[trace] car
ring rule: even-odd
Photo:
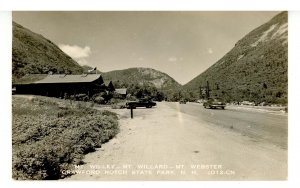
[[[183,99],[182,98],[179,102],[179,104],[186,104],[187,101]]]
[[[126,108],[129,109],[133,108],[134,110],[136,107],[140,107],[153,108],[151,107],[156,106],[156,103],[148,99],[140,99],[137,101],[130,101],[125,104]]]
[[[203,103],[204,108],[209,108],[214,109],[218,108],[225,109],[226,104],[220,99],[218,98],[209,98],[208,100]]]

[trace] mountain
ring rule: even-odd
[[[13,30],[12,53],[12,68],[13,82],[22,77],[26,74],[47,74],[50,70],[54,73],[58,73],[79,74],[83,72],[83,68],[75,61],[69,56],[62,51],[59,47],[49,40],[40,35],[33,32],[14,22],[13,23]]]
[[[227,101],[253,101],[257,103],[265,102],[268,103],[287,104],[288,75],[287,71],[288,67],[288,16],[287,12],[281,12],[268,22],[253,30],[243,38],[236,43],[232,50],[231,50],[212,66],[192,80],[183,86],[184,89],[198,95],[199,96],[199,86],[205,86],[208,80],[211,91],[211,96],[216,96],[224,98]]]
[[[157,70],[149,68],[130,68],[128,69],[111,71],[109,72],[103,72],[102,74],[104,79],[107,80],[111,80],[115,86],[116,88],[121,87],[125,87],[127,88],[133,85],[136,86],[144,86],[146,85],[154,87],[162,91],[167,92],[173,90],[177,90],[175,89],[181,87],[181,85],[172,78],[166,74]]]
[[[139,67],[141,68],[130,68],[122,70],[118,70],[106,72],[102,72],[97,69],[97,73],[102,75],[105,81],[107,82],[112,81],[112,82],[116,88],[120,88],[125,87],[127,88],[132,85],[137,86],[149,86],[154,87],[157,89],[165,91],[168,90],[173,90],[182,86],[171,77],[165,73],[159,71],[154,69],[148,68],[143,68]],[[86,72],[93,69],[93,67],[86,65],[82,66],[85,72]]]
[[[86,65],[81,66],[65,53],[55,44],[41,35],[33,32],[14,22],[13,23],[13,34],[12,57],[12,66],[13,82],[24,83],[44,78],[50,70],[54,73],[80,74],[94,68]],[[98,69],[97,72],[103,74],[104,81],[111,81],[118,87],[145,86],[150,87],[154,87],[160,90],[168,91],[181,86],[172,78],[166,74],[149,68],[130,68],[130,69],[111,71],[112,72],[101,73]]]

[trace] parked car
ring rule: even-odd
[[[140,99],[137,101],[133,101],[127,102],[125,106],[126,106],[127,109],[139,107],[153,108],[151,107],[156,106],[156,103],[148,99]]]
[[[186,104],[187,101],[185,99],[181,99],[179,102],[179,104]]]
[[[226,104],[220,99],[218,98],[209,98],[208,100],[203,103],[204,108],[210,108],[214,109],[218,108],[225,109]]]
[[[241,104],[242,105],[244,105],[255,106],[255,102],[246,101],[242,101]]]

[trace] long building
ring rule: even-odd
[[[16,94],[30,94],[47,96],[56,97],[61,97],[79,94],[85,94],[91,97],[93,95],[102,91],[106,91],[109,89],[105,84],[101,75],[99,74],[89,74],[75,75],[57,74],[52,75],[45,75],[43,78],[36,81],[16,83],[14,86],[16,89]],[[41,76],[38,77],[41,78]]]

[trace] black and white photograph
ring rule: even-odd
[[[288,177],[288,50],[288,11],[12,11],[12,105],[12,168],[12,179],[17,180],[102,181],[280,181],[286,181]]]

